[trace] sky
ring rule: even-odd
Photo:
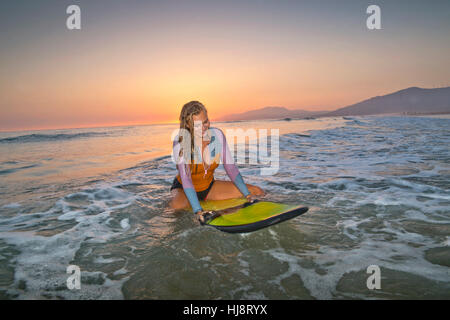
[[[65,0],[5,0],[0,3],[0,131],[177,122],[182,105],[192,100],[199,100],[205,105],[212,120],[231,113],[238,113],[268,106],[281,106],[293,109],[316,110],[333,110],[379,95],[387,94],[412,86],[428,88],[450,86],[450,1],[392,0],[388,1],[336,0],[273,0],[143,1],[91,0],[87,1]],[[69,30],[65,23],[70,16],[65,10],[74,3],[81,9],[81,30]],[[370,15],[365,10],[374,3],[381,9],[381,30],[368,30],[366,21]]]

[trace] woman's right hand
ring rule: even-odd
[[[213,219],[215,216],[215,212],[211,211],[198,211],[196,212],[198,221],[203,225],[204,224],[211,219]]]
[[[196,212],[197,218],[198,221],[203,224],[204,223],[205,223],[204,219],[204,215],[205,211],[200,210]]]

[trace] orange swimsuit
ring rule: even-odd
[[[200,192],[206,190],[210,185],[214,178],[214,172],[218,165],[216,162],[213,162],[207,170],[205,175],[205,170],[203,164],[190,164],[191,176],[192,183],[196,192]],[[176,177],[178,181],[182,184],[181,175],[178,173]]]
[[[178,136],[176,136],[173,145],[173,156],[177,166],[178,172],[176,179],[181,185],[185,194],[189,201],[194,212],[202,210],[197,193],[208,189],[213,181],[215,170],[221,161],[228,176],[244,196],[250,195],[250,193],[235,163],[227,144],[225,136],[221,130],[217,128],[210,128],[209,133],[211,137],[211,143],[215,143],[209,154],[209,158],[211,163],[210,167],[205,171],[203,163],[199,164],[186,163],[184,159],[181,155],[182,151]]]

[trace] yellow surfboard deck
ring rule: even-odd
[[[214,227],[222,231],[234,233],[250,232],[291,219],[307,212],[308,208],[300,205],[291,205],[265,201],[257,201],[249,204],[245,198],[201,202],[202,208],[207,211],[215,211],[215,217],[206,223],[206,225]]]

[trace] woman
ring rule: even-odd
[[[205,214],[198,200],[219,200],[235,198],[245,196],[249,202],[253,196],[265,194],[261,188],[251,185],[246,185],[230,153],[225,136],[219,128],[210,128],[207,111],[203,104],[197,101],[191,101],[183,106],[180,116],[180,133],[175,137],[173,145],[173,154],[177,164],[178,174],[175,178],[171,187],[172,199],[170,204],[173,209],[182,209],[190,205],[201,223],[205,223]],[[214,171],[221,161],[224,166],[225,170],[231,181],[214,180]]]

